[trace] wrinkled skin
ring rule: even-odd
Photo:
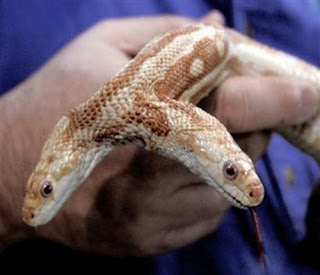
[[[25,191],[26,180],[37,162],[43,143],[58,119],[68,110],[86,99],[130,60],[152,37],[190,22],[190,19],[171,17],[159,17],[105,21],[98,24],[69,44],[31,77],[0,100],[0,108],[4,114],[4,124],[6,135],[11,137],[10,142],[0,133],[0,143],[2,156],[13,156],[1,160],[0,165],[1,184],[0,189],[0,243],[5,245],[16,240],[36,236],[57,241],[80,250],[113,255],[149,255],[163,252],[187,245],[212,232],[216,229],[221,219],[230,206],[213,188],[202,183],[182,166],[170,160],[148,153],[137,147],[123,147],[111,153],[72,197],[52,222],[35,230],[24,225],[21,219],[21,206]],[[307,120],[316,112],[318,92],[306,83],[285,79],[268,77],[255,79],[249,78],[235,78],[227,80],[216,92],[199,105],[219,118],[238,138],[239,143],[255,161],[264,151],[270,138],[269,129],[282,125],[293,124],[298,118]],[[204,21],[221,20],[221,15],[211,14]],[[274,111],[275,102],[281,103],[282,108]],[[306,104],[300,105],[302,98]],[[130,33],[126,30],[130,25]]]

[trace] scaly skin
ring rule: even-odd
[[[86,179],[93,169],[114,147],[130,143],[142,145],[147,149],[177,160],[183,164],[208,184],[211,185],[236,207],[244,208],[258,205],[264,197],[264,189],[254,170],[254,165],[247,155],[240,149],[226,129],[219,121],[194,105],[220,84],[225,78],[237,74],[254,74],[291,75],[283,72],[285,64],[292,62],[303,71],[309,70],[306,75],[315,73],[315,82],[320,74],[318,70],[298,60],[260,45],[232,31],[226,30],[219,26],[195,25],[171,32],[154,39],[121,71],[89,100],[67,113],[58,123],[44,146],[40,160],[28,183],[26,196],[23,207],[23,220],[30,225],[37,226],[49,222],[76,188]],[[313,152],[319,152],[319,137],[310,139],[299,127],[302,143],[312,147]],[[262,61],[275,56],[280,59],[281,63],[274,62],[266,65]],[[314,119],[308,127],[302,126],[303,130],[317,128],[319,124]],[[297,127],[286,129],[291,133],[290,137],[295,136]],[[44,186],[51,187],[44,192]]]

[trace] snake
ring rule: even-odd
[[[198,23],[176,29],[154,38],[143,47],[135,57],[86,101],[66,112],[57,123],[43,146],[39,160],[27,183],[22,209],[22,219],[29,225],[34,227],[45,224],[52,220],[74,191],[86,180],[98,163],[117,147],[129,144],[141,146],[148,150],[180,162],[205,183],[211,186],[235,207],[246,209],[259,205],[263,200],[265,193],[264,187],[249,156],[240,148],[226,128],[218,119],[196,106],[199,101],[217,89],[228,77],[245,75],[252,76],[276,76],[291,77],[308,81],[319,88],[320,84],[320,72],[318,68],[294,56],[262,44],[236,31],[217,24],[206,24]],[[319,111],[313,118],[304,123],[274,129],[291,143],[320,162],[320,116]]]

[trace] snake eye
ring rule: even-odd
[[[42,196],[46,198],[49,197],[53,190],[53,187],[51,182],[49,181],[43,181],[41,184],[40,191]]]
[[[223,172],[224,176],[229,180],[232,180],[236,179],[239,173],[239,170],[237,164],[234,162],[229,160],[225,162],[223,168]]]

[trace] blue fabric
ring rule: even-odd
[[[12,0],[0,2],[0,94],[5,92],[25,79],[56,52],[60,48],[78,34],[99,20],[105,18],[166,13],[175,13],[195,17],[200,17],[213,8],[218,8],[225,14],[229,25],[243,32],[250,28],[255,39],[296,55],[320,67],[320,12],[319,1],[305,0],[271,0],[267,1],[249,0],[228,1],[190,0],[165,0],[161,1],[143,0],[114,0],[106,1],[98,0],[40,1],[32,0],[24,1]],[[315,274],[314,270],[300,262],[294,255],[297,246],[305,237],[305,216],[308,199],[314,182],[320,175],[319,168],[313,160],[290,145],[279,136],[275,135],[266,154],[258,161],[258,171],[266,188],[266,198],[257,210],[260,217],[263,237],[269,264],[270,274]],[[263,274],[262,266],[258,263],[250,217],[247,212],[235,209],[228,212],[217,232],[185,248],[159,256],[139,259],[139,264],[145,265],[144,272],[151,274]],[[291,181],[286,176],[288,171],[295,175]],[[127,260],[123,260],[124,266]]]

